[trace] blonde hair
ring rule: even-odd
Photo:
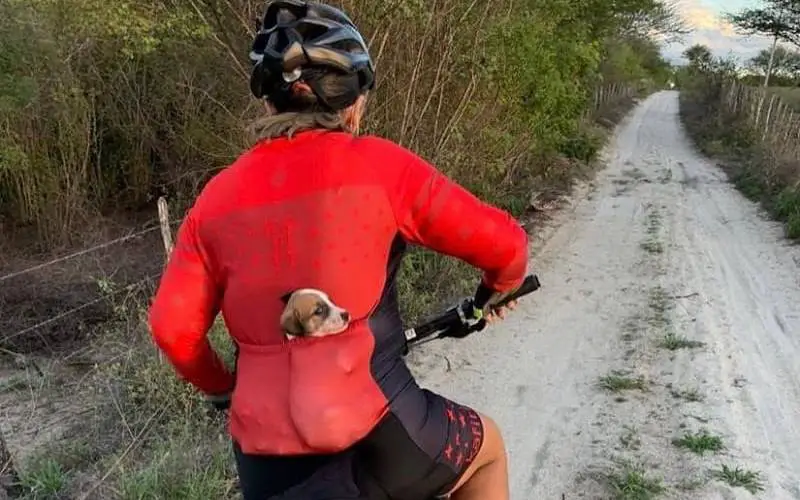
[[[324,110],[320,105],[320,101],[306,81],[298,80],[293,83],[289,89],[290,94],[288,100],[291,104],[291,111],[287,110],[259,118],[251,126],[251,130],[257,141],[282,137],[290,137],[299,132],[312,129],[320,129],[336,131],[352,132],[345,121],[346,108],[337,112]],[[332,96],[345,95],[351,91],[353,75],[328,74],[321,78],[317,83],[324,93]]]
[[[252,131],[257,141],[282,137],[286,136],[290,138],[295,134],[304,130],[317,129],[336,131],[349,131],[341,113],[325,112],[285,112],[263,117],[255,121],[252,125]]]

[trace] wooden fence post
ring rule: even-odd
[[[765,141],[769,132],[770,122],[772,115],[773,107],[777,97],[774,93],[770,100],[767,112],[764,123],[764,129],[762,135],[762,141]]]
[[[754,98],[755,96],[755,92],[751,86],[748,90],[748,99],[750,100],[749,113],[749,121],[751,126],[757,126],[756,113],[758,99]]]
[[[165,251],[165,261],[168,261],[174,246],[169,220],[168,204],[164,196],[158,198],[158,210],[161,233]]]
[[[788,141],[792,131],[792,127],[795,123],[795,112],[790,109],[788,118],[785,121],[785,133],[783,139],[784,145]]]

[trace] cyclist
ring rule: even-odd
[[[243,495],[247,499],[271,498],[331,476],[364,499],[420,500],[452,494],[453,499],[505,500],[509,498],[506,455],[500,432],[491,418],[418,386],[403,359],[405,340],[398,308],[395,278],[407,244],[417,244],[461,259],[482,270],[481,293],[490,295],[489,320],[504,316],[505,309],[490,306],[522,284],[527,267],[527,234],[510,214],[483,203],[413,153],[389,141],[373,136],[357,136],[368,91],[374,87],[374,69],[364,40],[350,19],[337,8],[313,2],[281,0],[268,3],[262,26],[253,43],[251,89],[256,97],[265,99],[269,113],[259,124],[260,141],[206,184],[179,229],[175,246],[149,313],[152,335],[179,375],[216,401],[230,399],[229,425]],[[346,332],[324,337],[287,340],[280,330],[281,296],[302,287],[324,290],[336,304],[349,311],[352,319]],[[219,310],[238,349],[235,376],[227,370],[205,337]],[[312,486],[294,498],[312,499],[321,486]]]

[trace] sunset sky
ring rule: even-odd
[[[761,49],[769,47],[770,41],[766,38],[758,36],[747,37],[736,34],[732,26],[721,18],[724,12],[734,12],[746,7],[758,7],[762,5],[761,0],[678,0],[677,3],[684,17],[694,31],[686,37],[683,43],[669,45],[664,48],[664,55],[673,62],[682,62],[681,54],[685,48],[699,42],[709,47],[716,56],[727,56],[731,54],[744,62],[757,54]]]

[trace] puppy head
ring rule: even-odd
[[[302,336],[318,337],[338,333],[346,329],[351,318],[347,311],[335,305],[325,293],[314,289],[301,289],[282,296],[285,307],[280,319],[282,328],[289,339]]]

